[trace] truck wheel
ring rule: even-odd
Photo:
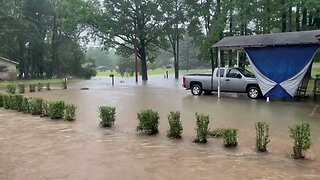
[[[198,96],[201,95],[203,90],[202,89],[201,85],[197,84],[193,84],[195,85],[192,85],[191,89],[191,93],[194,95]]]
[[[260,89],[258,87],[254,86],[250,87],[249,87],[247,91],[247,96],[252,99],[257,99],[261,96]]]

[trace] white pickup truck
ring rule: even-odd
[[[254,99],[262,97],[262,93],[261,92],[257,81],[254,75],[249,71],[243,68],[220,68],[220,92],[228,92],[247,93],[248,97]],[[215,68],[213,73],[193,74],[188,74],[183,76],[183,87],[191,90],[192,95],[201,95],[204,91],[204,93],[209,94],[213,91],[218,91],[218,76],[219,78],[218,68]]]

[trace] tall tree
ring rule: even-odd
[[[168,24],[164,29],[164,37],[161,42],[163,42],[162,43],[161,47],[166,50],[172,53],[174,57],[174,64],[175,78],[178,79],[179,77],[179,47],[180,41],[184,33],[184,23],[186,20],[185,15],[185,11],[183,2],[180,0],[166,0],[161,3],[161,7],[164,12],[165,17],[164,21],[168,23]],[[169,41],[169,44],[165,43]]]
[[[162,1],[158,0],[127,0],[123,1],[113,0],[105,0],[103,3],[103,7],[96,8],[94,13],[95,15],[94,19],[90,23],[90,24],[94,32],[104,43],[105,47],[115,47],[120,54],[129,57],[134,51],[134,47],[136,47],[138,52],[138,56],[140,60],[142,77],[142,80],[148,80],[147,71],[147,61],[153,61],[156,56],[157,51],[157,47],[159,43],[159,37],[165,27],[169,25],[170,22],[163,22],[163,13],[159,7]]]

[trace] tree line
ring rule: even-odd
[[[147,70],[148,62],[153,62],[159,53],[160,48],[172,54],[176,79],[179,75],[180,60],[184,59],[189,64],[190,55],[188,49],[192,48],[199,60],[210,62],[213,66],[217,66],[216,52],[210,47],[225,36],[260,34],[264,33],[298,31],[320,29],[320,0],[245,0],[241,1],[231,0],[112,0],[28,0],[18,1],[2,0],[1,6],[3,7],[0,14],[1,22],[7,31],[3,31],[0,35],[1,40],[6,39],[5,43],[0,43],[0,53],[5,54],[13,59],[20,59],[20,71],[28,74],[27,70],[36,75],[41,75],[45,73],[51,75],[59,75],[63,72],[77,73],[81,72],[81,64],[88,61],[83,54],[83,50],[79,44],[81,39],[88,40],[89,38],[101,43],[106,50],[111,48],[116,50],[118,54],[124,57],[130,57],[137,50],[142,77],[143,81],[148,79]],[[222,65],[235,65],[235,54],[231,51],[222,52]],[[244,65],[245,55],[241,55],[241,64]],[[189,42],[195,45],[189,46]]]
[[[83,47],[79,44],[84,37],[80,35],[85,30],[85,25],[80,23],[79,14],[83,14],[80,7],[87,5],[82,1],[62,0],[0,0],[0,55],[18,62],[19,78],[36,78],[51,77],[55,76],[60,77],[68,75],[82,76],[88,78],[95,74],[94,64],[91,60],[86,58]],[[73,7],[79,7],[74,10]]]

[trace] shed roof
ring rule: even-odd
[[[212,46],[213,48],[226,49],[242,49],[248,47],[262,47],[267,46],[286,45],[290,45],[313,44],[320,44],[320,30],[314,30],[312,31],[289,32],[281,33],[276,33],[257,35],[238,36],[234,36],[226,37],[221,40]]]
[[[18,62],[10,60],[6,58],[0,56],[0,61],[5,61],[16,65],[20,64]]]

